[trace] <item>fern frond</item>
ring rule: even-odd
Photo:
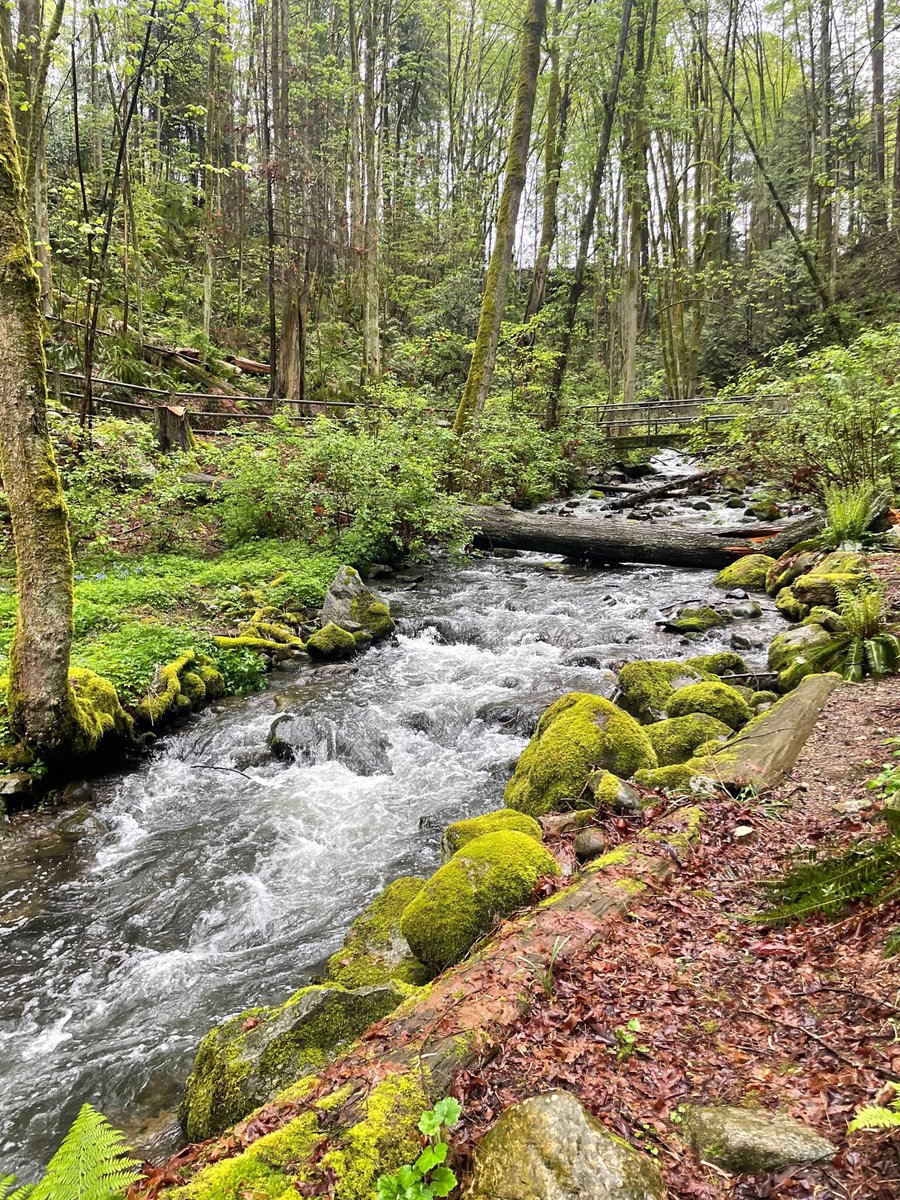
[[[13,1175],[0,1175],[0,1200],[26,1200],[32,1193],[32,1185],[17,1185],[16,1177]]]
[[[768,924],[783,924],[800,920],[814,913],[833,917],[849,904],[863,899],[876,898],[878,903],[885,903],[900,892],[900,837],[889,836],[879,841],[860,842],[837,855],[820,860],[813,858],[799,864],[782,878],[768,881],[765,888],[771,907],[759,916]]]
[[[859,1109],[848,1126],[848,1134],[860,1130],[879,1130],[891,1128],[900,1128],[900,1100],[891,1103],[890,1107],[870,1106]]]
[[[31,1194],[32,1200],[121,1200],[128,1187],[140,1177],[139,1163],[130,1157],[123,1135],[110,1124],[105,1117],[89,1104],[84,1104],[49,1165],[45,1175]]]

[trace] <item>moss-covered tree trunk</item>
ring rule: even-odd
[[[28,228],[26,191],[22,158],[12,116],[6,58],[0,46],[0,364],[0,470],[9,507],[17,564],[18,617],[11,654],[7,703],[11,728],[38,753],[53,755],[71,740],[76,722],[76,702],[67,677],[72,636],[73,571],[65,505],[47,428],[45,363],[43,347],[40,283]]]
[[[457,411],[454,428],[458,435],[480,416],[491,385],[496,359],[521,198],[525,183],[542,39],[546,24],[546,0],[527,0],[527,5],[519,61],[514,112],[506,169],[498,216],[496,235],[490,261],[473,355],[463,394]]]

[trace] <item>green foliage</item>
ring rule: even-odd
[[[887,625],[883,586],[870,585],[855,592],[837,584],[839,614],[842,620],[842,628],[833,634],[830,641],[810,651],[810,659],[820,670],[839,670],[849,682],[859,682],[865,677],[880,678],[900,670],[900,640]]]
[[[111,1126],[104,1116],[88,1104],[84,1104],[58,1150],[49,1163],[44,1177],[30,1194],[32,1200],[121,1200],[128,1187],[140,1177],[139,1163],[130,1157],[122,1134]]]
[[[17,1185],[15,1176],[11,1175],[0,1175],[0,1200],[27,1200],[33,1190],[30,1185]]]
[[[863,541],[872,518],[871,509],[873,493],[870,484],[843,485],[831,483],[824,486],[823,491],[827,516],[827,525],[821,536],[822,545],[830,549],[835,549],[849,543],[858,544]]]
[[[829,346],[805,355],[795,343],[785,343],[773,356],[770,367],[751,366],[719,394],[721,400],[730,395],[784,396],[784,403],[747,405],[734,422],[696,431],[695,448],[715,440],[715,462],[745,471],[796,493],[818,495],[826,484],[874,488],[900,471],[900,323],[878,330],[868,329],[847,346]],[[711,405],[710,416],[718,410]]]
[[[649,1055],[651,1051],[649,1046],[639,1043],[639,1035],[642,1029],[641,1021],[637,1018],[631,1018],[625,1027],[616,1027],[614,1031],[616,1042],[616,1058],[621,1061],[629,1058],[634,1054]]]
[[[892,760],[882,765],[881,771],[868,785],[870,789],[880,791],[886,803],[886,807],[882,811],[881,816],[895,835],[900,835],[900,738],[890,738],[886,743],[892,750]]]
[[[863,1130],[880,1130],[900,1128],[900,1091],[894,1088],[894,1097],[882,1105],[864,1106],[858,1109],[849,1124],[847,1132],[851,1133]]]
[[[450,1147],[441,1137],[441,1130],[453,1128],[462,1113],[458,1100],[448,1097],[437,1102],[433,1109],[423,1113],[418,1125],[419,1131],[428,1138],[428,1143],[414,1163],[402,1167],[392,1174],[379,1176],[377,1187],[377,1200],[433,1200],[438,1197],[447,1197],[456,1187],[458,1182],[454,1172],[445,1165]]]
[[[900,837],[891,836],[878,840],[863,840],[836,854],[820,858],[817,851],[811,852],[783,877],[766,882],[765,890],[768,907],[759,918],[767,924],[784,924],[800,920],[815,913],[833,919],[849,904],[865,899],[875,899],[882,904],[900,893]]]

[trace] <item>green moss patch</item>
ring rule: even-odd
[[[719,681],[694,684],[680,689],[671,696],[666,704],[666,714],[672,718],[682,717],[694,714],[705,714],[723,723],[732,730],[738,730],[750,720],[752,712],[746,700],[738,691]]]
[[[620,706],[644,725],[664,718],[666,701],[679,688],[713,677],[705,672],[684,662],[668,660],[637,660],[624,665],[619,674]]]
[[[431,878],[404,912],[400,928],[415,955],[435,970],[441,970],[462,960],[473,944],[493,927],[496,921],[527,902],[540,876],[559,873],[556,861],[532,836],[509,830],[484,835],[467,844]]]
[[[510,808],[536,816],[564,807],[593,807],[593,800],[581,800],[589,779],[599,768],[622,778],[630,777],[637,770],[656,765],[655,753],[643,730],[630,715],[605,698],[584,693],[570,693],[551,705],[542,716],[534,736],[520,758],[504,795],[505,804]]]
[[[748,591],[765,591],[768,571],[775,566],[776,560],[770,556],[763,554],[749,554],[738,558],[716,576],[715,586],[726,590],[741,589]]]
[[[703,712],[695,712],[688,715],[671,718],[645,727],[645,731],[654,748],[660,768],[686,762],[700,746],[709,741],[730,737],[733,729],[720,720]]]
[[[341,628],[331,621],[310,637],[306,645],[307,652],[313,657],[319,659],[327,659],[348,657],[356,652],[357,644],[353,634]]]
[[[486,834],[508,829],[522,833],[541,841],[542,837],[541,827],[535,819],[521,812],[511,809],[501,809],[481,816],[462,820],[452,823],[446,827],[442,841],[442,851],[445,861],[471,841]]]
[[[748,666],[745,660],[735,652],[729,651],[725,651],[687,659],[687,665],[709,675],[720,676],[732,674],[747,674]]]
[[[353,923],[342,948],[329,958],[327,975],[329,980],[349,988],[357,988],[386,982],[391,979],[416,986],[426,983],[432,977],[428,968],[414,957],[400,931],[402,914],[426,883],[422,877],[400,877],[387,886],[367,907]]]

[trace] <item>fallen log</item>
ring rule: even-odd
[[[722,473],[720,469],[712,469],[694,475],[671,477],[663,483],[647,488],[635,489],[631,496],[623,496],[611,501],[607,507],[611,510],[620,510],[628,507],[632,507],[668,495],[685,486],[688,494],[698,485]],[[602,483],[599,490],[603,490]]]
[[[517,511],[505,506],[473,506],[465,507],[463,514],[466,524],[473,531],[475,545],[490,548],[499,547],[563,555],[592,564],[637,563],[691,567],[723,568],[743,554],[763,552],[775,556],[822,528],[822,516],[807,517],[786,527],[775,536],[760,539],[734,538],[734,530],[721,532],[662,524],[637,523],[615,518],[576,518]]]

